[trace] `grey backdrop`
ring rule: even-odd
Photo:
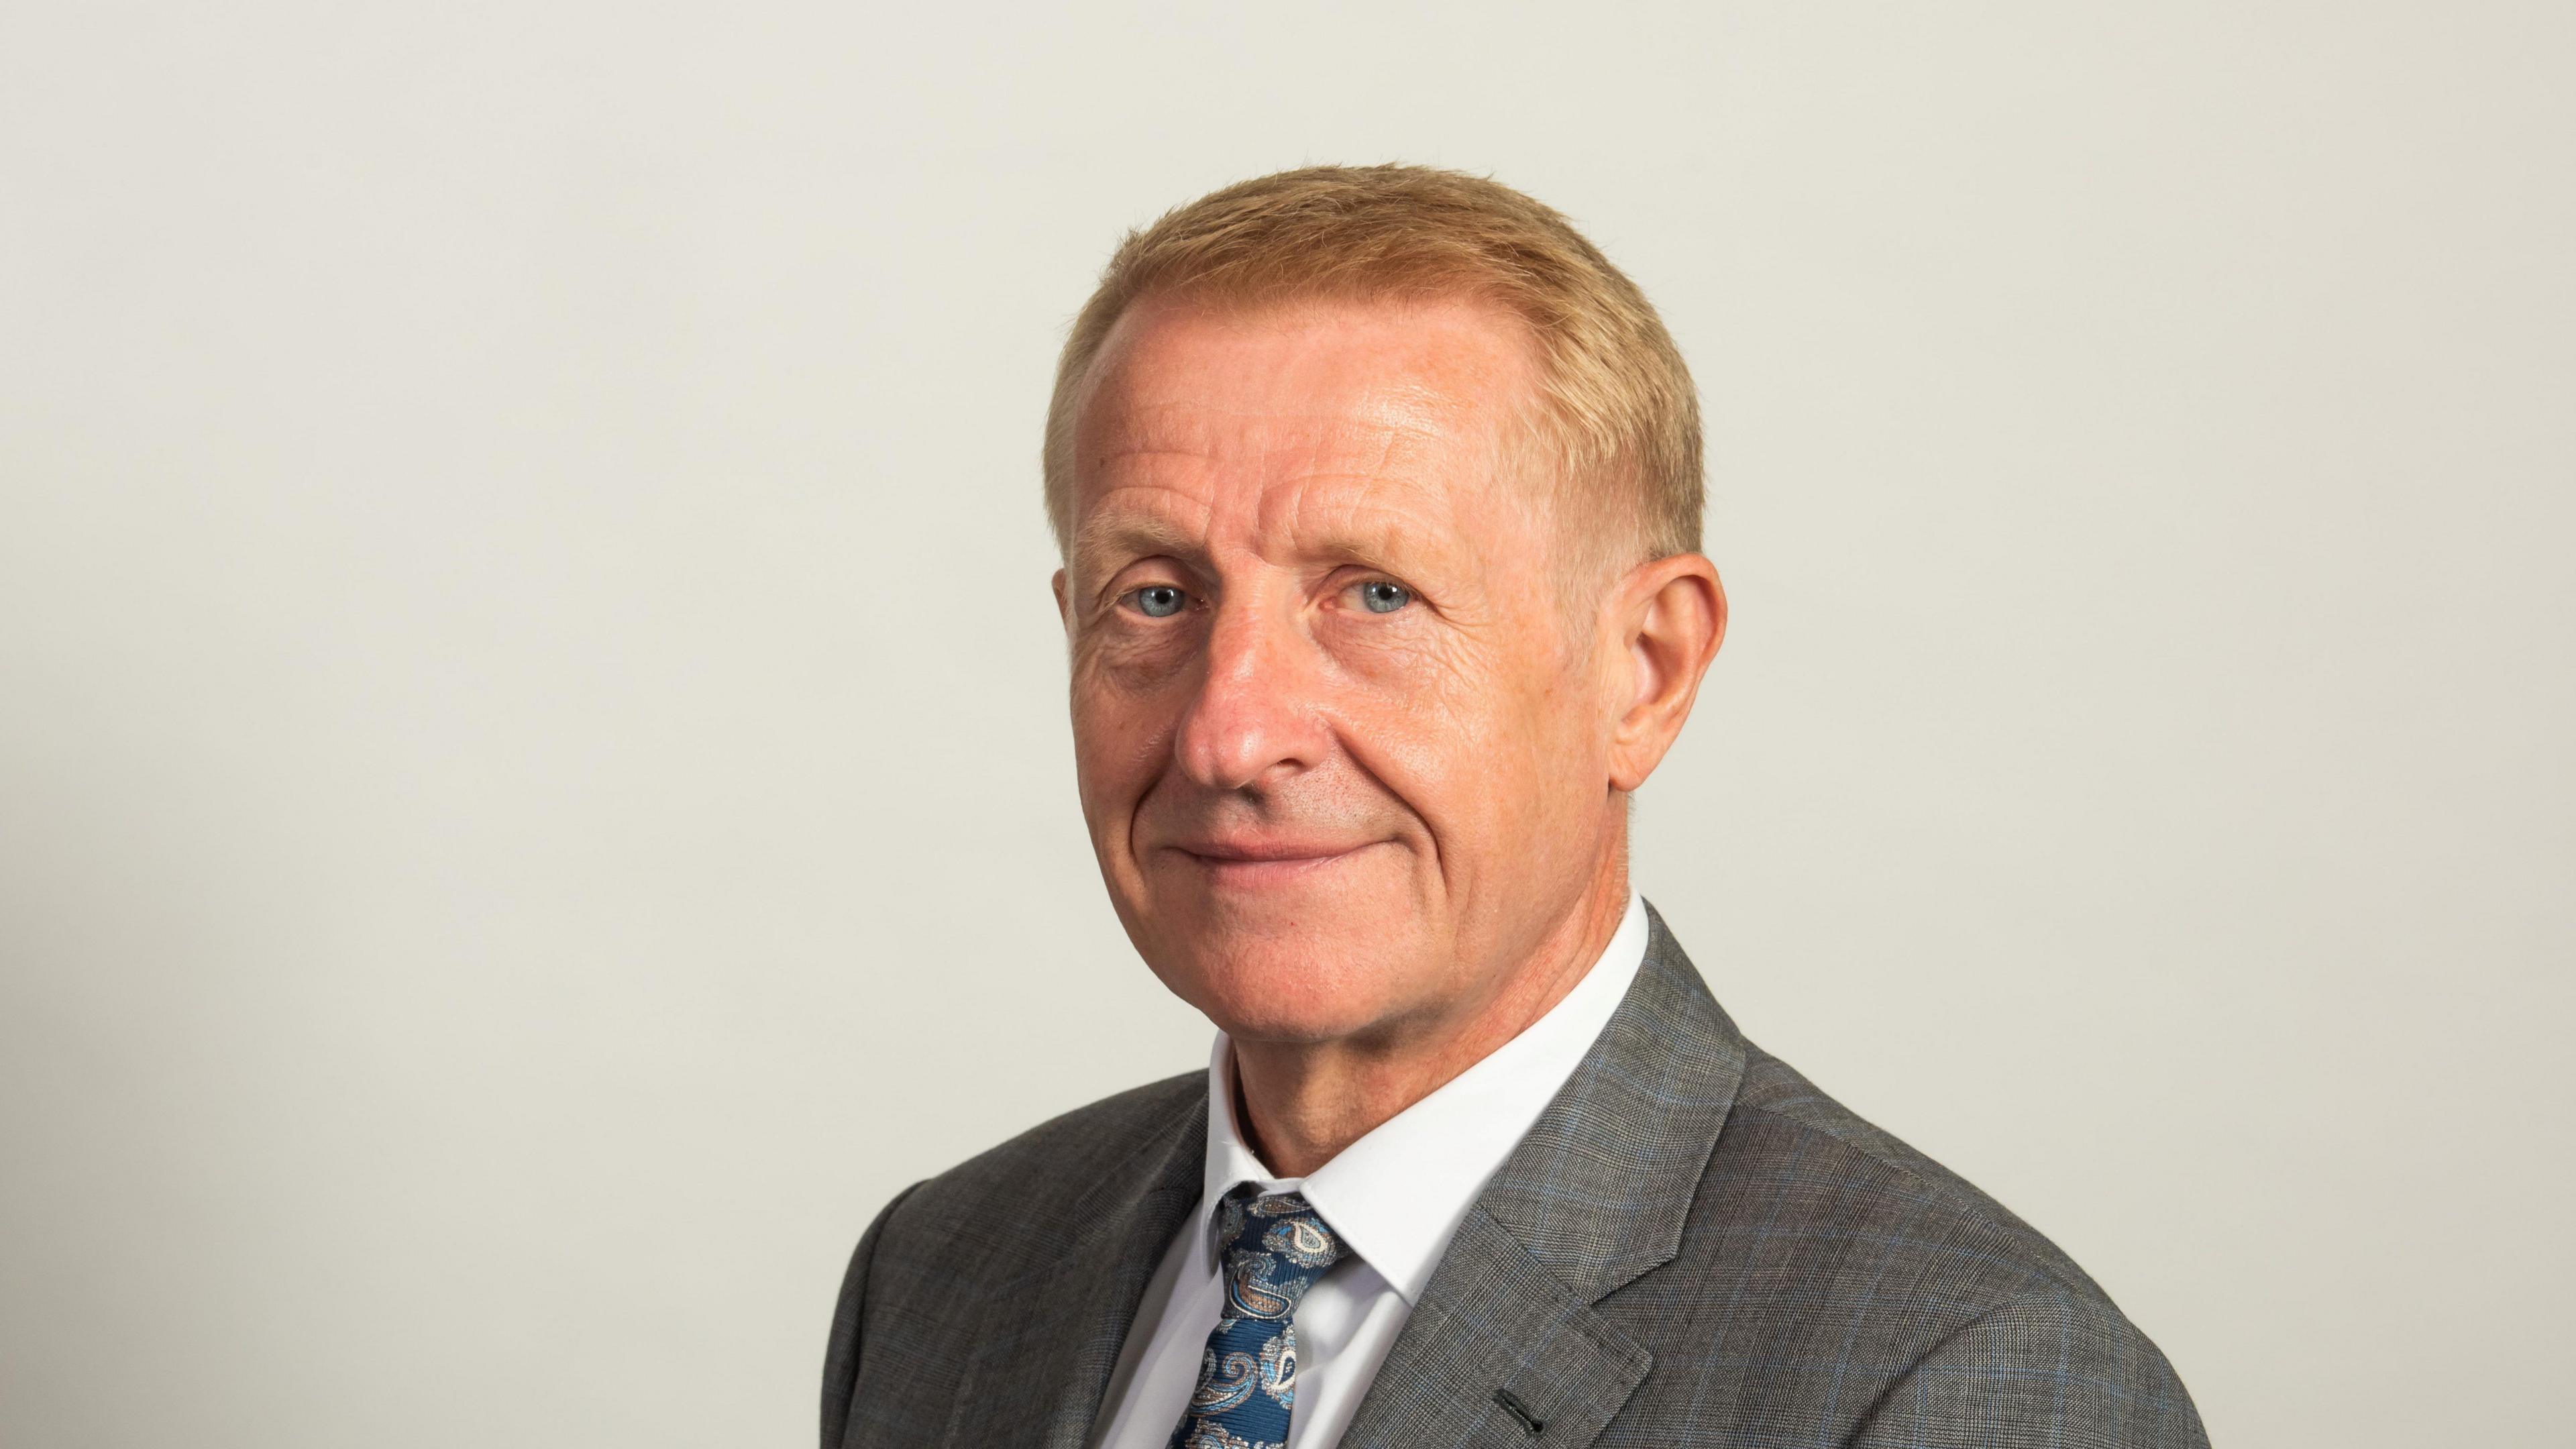
[[[1711,408],[1712,547],[1736,623],[1684,743],[1642,800],[1637,874],[1751,1035],[2055,1234],[2172,1354],[2223,1444],[2563,1443],[2569,1249],[2576,471],[2576,11],[2563,3],[1084,7],[45,4],[0,22],[0,1441],[12,1446],[801,1445],[842,1255],[888,1193],[1050,1113],[1202,1060],[1206,1031],[1136,964],[1100,894],[1076,812],[1034,456],[1059,333],[1119,230],[1216,184],[1305,160],[1413,159],[1489,171],[1570,211],[1659,301]]]

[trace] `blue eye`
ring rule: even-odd
[[[1170,585],[1152,585],[1136,590],[1131,596],[1138,610],[1149,617],[1160,618],[1169,617],[1181,611],[1187,600],[1186,594],[1178,588]]]
[[[1411,592],[1403,586],[1388,581],[1380,580],[1360,585],[1360,595],[1363,606],[1371,612],[1384,614],[1394,612],[1404,607],[1412,598]]]

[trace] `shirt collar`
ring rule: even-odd
[[[1620,924],[1600,957],[1568,994],[1536,1022],[1449,1082],[1371,1131],[1305,1179],[1275,1178],[1245,1143],[1234,1113],[1229,1040],[1219,1032],[1212,1050],[1208,1079],[1209,1110],[1200,1222],[1215,1253],[1211,1213],[1223,1194],[1246,1182],[1266,1193],[1299,1191],[1356,1255],[1415,1305],[1468,1207],[1577,1067],[1619,1006],[1643,960],[1648,932],[1643,905],[1633,893]]]

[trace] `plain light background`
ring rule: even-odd
[[[1748,1034],[2055,1235],[2172,1355],[2222,1445],[2564,1444],[2576,852],[2576,11],[2561,3],[1079,7],[243,4],[15,5],[0,24],[0,1441],[11,1448],[808,1444],[825,1320],[848,1247],[890,1193],[1057,1111],[1202,1062],[1207,1029],[1137,964],[1101,895],[1077,814],[1034,460],[1054,349],[1120,230],[1225,181],[1307,161],[1417,160],[1490,172],[1568,211],[1659,302],[1710,409],[1710,549],[1732,587],[1734,629],[1680,749],[1642,797],[1636,872]]]

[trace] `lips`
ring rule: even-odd
[[[1200,840],[1166,846],[1155,853],[1188,869],[1204,883],[1226,890],[1262,890],[1287,886],[1334,871],[1335,867],[1383,841],[1231,840]]]
[[[1211,864],[1273,864],[1323,860],[1344,855],[1373,842],[1341,842],[1274,840],[1202,840],[1174,843],[1171,848]]]

